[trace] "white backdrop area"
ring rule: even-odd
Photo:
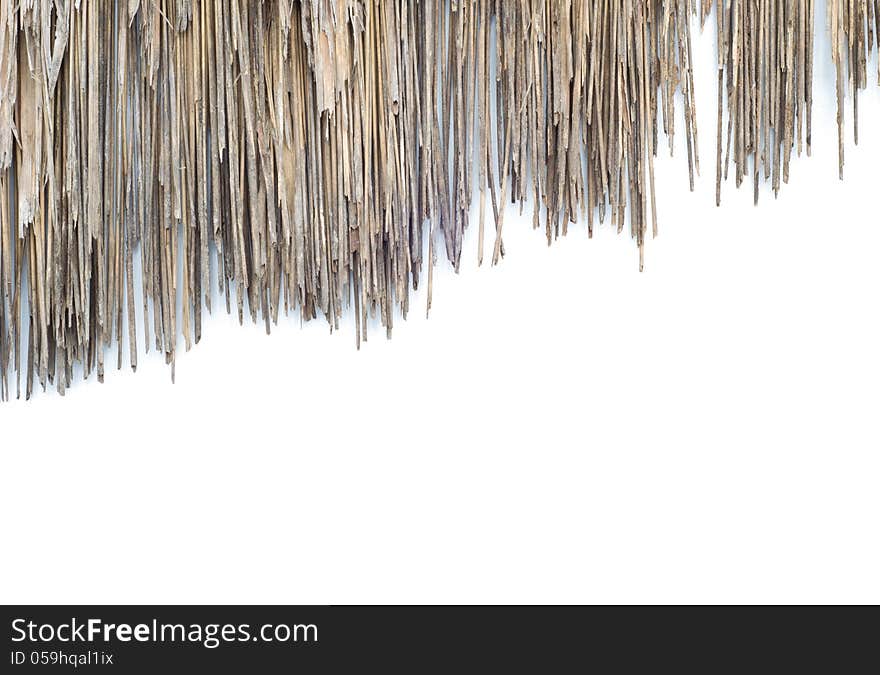
[[[263,329],[218,313],[206,321],[200,346],[178,356],[175,385],[161,355],[140,356],[138,372],[108,371],[105,384],[77,383],[63,398],[52,391],[0,406],[0,601],[117,603],[616,602],[880,602],[880,218],[877,211],[880,93],[874,78],[863,98],[860,146],[849,144],[845,182],[838,181],[834,84],[823,7],[818,3],[813,157],[793,160],[791,181],[775,200],[768,185],[755,209],[750,188],[725,184],[722,209],[714,207],[716,71],[713,29],[694,37],[703,174],[689,194],[683,146],[656,163],[660,236],[648,243],[645,272],[639,273],[635,244],[605,224],[590,241],[582,224],[550,247],[515,208],[505,216],[506,259],[497,267],[477,267],[476,223],[469,233],[460,275],[439,262],[431,318],[424,318],[425,292],[418,293],[410,319],[397,321],[390,342],[375,324],[370,341],[357,351],[351,322],[331,336],[325,323],[289,317],[267,337]]]

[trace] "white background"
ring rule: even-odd
[[[370,342],[357,353],[351,323],[330,337],[325,322],[303,326],[291,316],[267,338],[259,325],[239,328],[233,318],[217,314],[206,323],[202,344],[178,360],[175,386],[160,355],[141,356],[138,373],[109,371],[106,384],[79,383],[63,398],[52,392],[0,406],[0,601],[113,603],[610,602],[880,602],[880,286],[877,160],[880,147],[880,95],[875,76],[862,100],[862,145],[848,148],[847,181],[837,181],[834,87],[822,3],[818,3],[813,158],[792,162],[792,181],[775,201],[767,187],[756,210],[748,187],[725,186],[724,209],[714,208],[715,29],[695,37],[703,175],[689,195],[683,150],[657,163],[661,236],[648,244],[646,272],[638,273],[635,244],[605,225],[590,242],[581,226],[551,247],[512,209],[505,222],[507,257],[498,268],[476,267],[476,224],[471,228],[459,277],[442,261],[436,268],[434,308],[426,321],[422,292],[408,321],[398,321],[390,343],[375,325]]]

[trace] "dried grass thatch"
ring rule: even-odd
[[[591,233],[595,218],[628,228],[642,255],[647,234],[658,231],[653,159],[665,135],[672,146],[676,104],[682,105],[692,189],[699,163],[690,29],[692,15],[715,15],[719,45],[718,190],[732,160],[738,185],[751,169],[757,194],[761,166],[776,190],[788,178],[791,153],[810,146],[814,0],[393,0],[20,0],[1,0],[0,25],[0,396],[9,397],[9,375],[16,371],[16,393],[53,382],[61,392],[70,385],[76,363],[103,376],[107,352],[122,366],[124,342],[136,368],[139,339],[173,364],[180,334],[188,348],[201,337],[202,318],[217,284],[228,308],[270,327],[283,311],[336,323],[348,307],[355,313],[359,341],[374,314],[390,332],[396,307],[406,316],[412,288],[426,278],[430,308],[431,274],[439,248],[457,269],[472,207],[478,215],[480,261],[502,257],[505,204],[531,202],[534,226],[545,229],[548,242],[582,219]],[[856,90],[867,83],[866,60],[880,26],[876,0],[828,0],[841,107],[847,82]]]

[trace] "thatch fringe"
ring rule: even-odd
[[[839,169],[841,179],[844,174],[845,152],[845,95],[848,85],[852,94],[854,143],[858,144],[859,132],[859,90],[867,88],[868,76],[868,56],[880,48],[880,0],[828,0],[827,8],[828,16],[827,20],[832,49],[832,58],[837,74],[838,131],[839,143]],[[877,79],[880,83],[880,59],[878,59]]]
[[[199,338],[215,285],[229,310],[270,327],[284,313],[299,311],[305,320],[323,315],[334,328],[347,307],[356,316],[358,341],[366,339],[369,320],[376,315],[390,333],[396,308],[406,317],[412,291],[426,275],[430,308],[433,264],[441,248],[457,270],[472,209],[478,214],[478,262],[502,257],[505,204],[532,202],[534,227],[544,229],[548,242],[582,219],[591,234],[596,219],[629,228],[643,259],[645,238],[658,231],[653,161],[665,134],[673,143],[676,101],[682,101],[691,189],[699,164],[690,28],[692,14],[716,8],[719,49],[718,188],[732,158],[738,185],[753,165],[756,195],[760,165],[776,191],[788,179],[791,151],[810,145],[813,0],[445,0],[126,0],[26,0],[0,3],[0,395],[9,397],[8,375],[16,372],[16,395],[53,382],[62,393],[71,383],[76,365],[103,378],[106,352],[115,348],[118,368],[127,342],[131,368],[136,368],[139,344],[154,345],[173,366],[180,334],[188,350]],[[878,15],[876,0],[828,1],[842,103],[846,83],[863,88]]]
[[[722,177],[727,178],[731,158],[735,167],[735,180],[738,188],[751,170],[754,189],[754,201],[758,203],[761,172],[772,185],[773,191],[778,194],[781,184],[789,181],[791,152],[811,151],[812,120],[814,0],[716,0],[716,20],[719,61],[716,201],[720,206]],[[725,133],[723,120],[726,109],[728,120]]]

